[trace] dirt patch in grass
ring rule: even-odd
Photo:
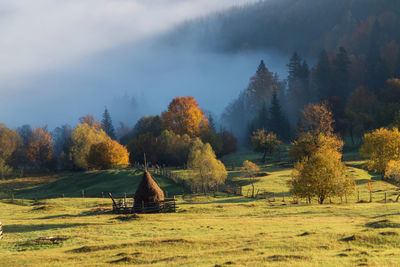
[[[140,218],[139,216],[135,214],[130,214],[132,215],[123,215],[113,218],[115,220],[123,221],[127,221],[136,220]]]
[[[357,239],[356,235],[351,235],[353,236],[346,237],[341,239],[340,241],[350,242],[351,241],[355,241]]]
[[[309,260],[310,258],[310,257],[295,255],[273,255],[266,258],[270,261],[281,261],[298,260]]]
[[[400,235],[396,232],[388,231],[386,232],[381,232],[380,235],[387,236],[396,236]]]
[[[305,232],[303,233],[296,236],[306,236],[315,234],[315,232]]]
[[[379,228],[400,228],[400,223],[393,222],[387,219],[378,221],[372,222],[370,222],[366,224],[366,227],[374,228],[378,229]]]
[[[348,254],[344,253],[340,253],[338,254],[337,255],[337,256],[342,257],[348,257]]]
[[[38,239],[34,240],[35,243],[40,244],[59,244],[69,239],[68,237],[64,236],[56,236],[52,237],[39,237]]]
[[[128,255],[124,257],[121,257],[123,258],[117,260],[111,261],[108,263],[115,264],[124,263],[128,264],[132,264],[139,263],[138,260],[133,257],[133,256]]]
[[[32,208],[32,211],[46,211],[54,209],[54,206],[48,205],[39,205],[41,206],[36,206]]]

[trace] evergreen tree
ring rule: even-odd
[[[265,101],[262,105],[260,110],[259,111],[258,118],[257,116],[256,121],[254,124],[256,125],[257,129],[266,129],[268,124],[268,112],[267,107]]]
[[[112,120],[107,108],[105,108],[103,115],[103,117],[102,122],[104,131],[108,134],[108,136],[114,140],[116,140],[115,130],[113,124],[112,125]]]
[[[269,110],[270,118],[268,124],[268,129],[273,132],[277,134],[281,139],[288,140],[290,137],[290,126],[287,118],[282,111],[276,91],[274,91],[272,97],[271,102],[271,106]]]
[[[288,66],[287,64],[289,74],[288,77],[289,88],[293,87],[296,82],[298,81],[301,76],[302,68],[302,61],[301,57],[296,53],[295,51],[290,59]]]
[[[315,70],[314,79],[319,98],[322,99],[328,98],[328,97],[332,96],[332,90],[331,83],[332,83],[331,79],[332,77],[330,62],[326,50],[321,51],[321,52],[319,56],[317,65]]]
[[[333,82],[336,93],[336,96],[341,97],[339,98],[345,99],[349,93],[349,66],[351,63],[347,54],[346,50],[342,47],[340,47],[338,52],[335,58],[333,63],[334,71],[334,77]]]

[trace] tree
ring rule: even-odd
[[[104,131],[94,126],[90,126],[89,124],[84,123],[78,125],[72,132],[72,145],[71,149],[72,157],[74,163],[78,168],[85,169],[89,167],[87,160],[92,144],[99,143],[105,141],[110,138]]]
[[[111,139],[116,140],[115,128],[114,127],[112,123],[112,120],[109,112],[107,108],[105,108],[103,115],[102,123],[104,131],[106,132]]]
[[[217,160],[214,152],[209,144],[203,144],[198,138],[192,145],[190,151],[187,165],[189,169],[192,173],[194,182],[201,185],[202,190],[205,194],[209,187],[213,187],[219,184],[223,184],[227,176],[227,172],[224,165],[221,161]]]
[[[219,134],[221,138],[222,142],[222,147],[221,156],[230,154],[238,151],[238,142],[235,136],[227,131],[225,130],[221,133]]]
[[[50,133],[44,128],[37,127],[33,129],[32,134],[29,141],[27,151],[26,151],[28,159],[33,163],[37,164],[39,168],[47,167],[52,160],[54,156],[54,152],[53,139]]]
[[[169,104],[168,111],[162,113],[162,122],[163,128],[167,130],[171,130],[180,135],[187,134],[192,137],[199,136],[202,130],[209,130],[208,120],[204,112],[200,109],[198,104],[193,97],[177,97]]]
[[[293,161],[297,162],[302,160],[313,155],[314,154],[324,150],[330,150],[335,151],[339,153],[342,151],[344,142],[335,135],[326,135],[320,132],[318,135],[314,135],[309,132],[306,132],[300,136],[297,140],[292,143],[292,150],[290,151],[290,155]]]
[[[93,127],[98,130],[99,130],[103,129],[103,125],[96,120],[95,119],[93,115],[89,114],[88,114],[84,116],[79,118],[80,125],[81,124],[87,124],[92,127]]]
[[[1,167],[9,163],[13,155],[21,144],[22,142],[21,138],[16,131],[12,130],[11,130],[4,124],[0,123],[0,167]]]
[[[333,92],[332,89],[332,72],[330,63],[328,55],[326,51],[327,50],[322,50],[319,56],[317,65],[314,72],[314,79],[317,89],[318,95],[320,99],[325,99],[331,97]]]
[[[360,149],[360,155],[367,159],[368,159],[367,165],[369,170],[379,173],[383,175],[385,172],[388,163],[392,160],[400,160],[400,134],[399,129],[395,128],[391,130],[384,128],[380,128],[371,133],[366,133],[364,136],[364,143]]]
[[[353,145],[354,143],[354,137],[356,136],[360,138],[365,131],[372,129],[377,125],[376,119],[379,108],[379,102],[374,93],[365,87],[359,87],[352,93],[351,93],[348,99],[346,109],[346,115],[349,121],[349,125],[348,128]]]
[[[92,144],[90,150],[88,157],[88,164],[93,167],[103,169],[107,169],[115,167],[125,167],[129,165],[129,153],[126,148],[114,140],[110,139],[106,140],[96,144]]]
[[[248,102],[250,110],[256,112],[261,109],[262,109],[264,104],[269,102],[269,99],[274,91],[281,91],[284,87],[284,83],[280,82],[277,74],[271,72],[267,69],[263,60],[262,59],[254,76],[250,77],[250,82],[246,91],[246,94],[248,98]]]
[[[292,194],[300,198],[306,198],[310,204],[312,198],[317,197],[319,203],[323,205],[325,198],[336,196],[341,196],[354,192],[355,185],[354,180],[346,177],[346,170],[345,166],[341,161],[341,154],[330,149],[325,149],[317,152],[297,163],[292,175],[292,179],[289,183]]]
[[[310,132],[314,135],[319,135],[317,134],[322,133],[325,135],[333,135],[333,126],[334,122],[333,116],[326,104],[310,104],[303,110],[300,125],[300,129],[298,129],[299,134],[306,132]]]
[[[392,160],[390,161],[389,161],[386,167],[385,174],[385,178],[389,180],[390,179],[396,183],[398,185],[400,185],[400,160]],[[396,202],[398,201],[400,197],[400,192],[399,195],[397,197]]]
[[[268,129],[272,132],[276,133],[279,137],[284,139],[287,140],[290,138],[290,127],[289,122],[287,118],[283,112],[281,106],[279,102],[278,96],[276,91],[274,91],[272,95],[271,103],[269,111]]]
[[[73,164],[71,152],[71,148],[73,143],[72,140],[72,130],[71,126],[67,125],[63,125],[63,126],[55,128],[52,133],[54,148],[55,157],[57,158],[58,166],[62,169],[71,169],[73,168]]]
[[[133,129],[121,137],[120,143],[125,145],[129,143],[133,138],[137,138],[141,135],[149,133],[156,137],[160,135],[162,131],[162,122],[160,116],[144,116],[138,120]]]
[[[249,177],[252,187],[252,196],[254,199],[255,190],[254,181],[255,183],[255,179],[257,172],[261,169],[256,164],[250,161],[246,160],[245,162],[244,160],[242,167],[241,166],[241,171],[245,174],[248,179]]]
[[[270,132],[271,133],[266,134],[266,132],[263,128],[262,130],[258,130],[254,132],[252,138],[251,138],[253,150],[257,152],[263,153],[262,162],[265,163],[267,153],[271,155],[276,152],[279,151],[282,143],[281,142],[274,133]]]
[[[349,67],[351,63],[351,62],[347,54],[347,52],[344,47],[340,47],[338,52],[336,55],[335,59],[333,61],[333,85],[335,89],[336,95],[337,96],[343,99],[346,99],[349,92]]]

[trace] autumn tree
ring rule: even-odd
[[[282,143],[275,134],[271,132],[267,134],[265,130],[263,128],[262,130],[258,130],[254,132],[252,137],[251,138],[252,146],[254,151],[257,152],[263,153],[262,162],[266,163],[265,162],[267,154],[267,153],[271,155],[279,151]]]
[[[1,177],[5,176],[3,174],[4,170],[8,170],[8,168],[5,164],[9,164],[12,159],[14,154],[17,152],[18,148],[22,145],[22,141],[20,137],[15,130],[11,130],[4,124],[0,123],[0,168],[2,173]]]
[[[360,149],[360,155],[367,159],[368,159],[367,165],[369,170],[379,173],[384,174],[388,163],[392,160],[400,160],[400,134],[399,129],[395,128],[391,130],[384,128],[380,128],[371,133],[366,133],[364,136],[364,143]]]
[[[227,177],[227,172],[224,165],[221,161],[217,160],[214,152],[209,144],[204,144],[197,138],[192,145],[190,151],[187,165],[193,176],[193,181],[197,184],[201,185],[202,190],[205,194],[209,187],[214,187],[225,182],[225,180]]]
[[[87,161],[89,166],[102,169],[107,169],[115,167],[125,167],[129,165],[129,154],[125,146],[123,146],[116,141],[111,139],[107,139],[99,143],[93,144],[91,146]]]
[[[110,114],[107,108],[105,108],[105,109],[102,116],[103,116],[102,123],[104,131],[106,132],[111,139],[116,140],[115,128],[114,127],[112,123],[111,115]]]
[[[400,160],[392,160],[388,162],[388,163],[385,170],[385,177],[388,181],[390,179],[398,185],[400,185]],[[397,197],[396,202],[398,201],[400,197],[400,192],[399,195]]]
[[[355,185],[354,180],[346,176],[346,168],[341,159],[341,154],[330,149],[322,149],[308,157],[302,158],[304,159],[296,164],[292,175],[292,179],[288,183],[291,189],[291,193],[295,196],[301,198],[306,198],[310,204],[313,197],[317,197],[319,203],[323,204],[328,197],[341,196],[354,192]]]
[[[102,129],[98,129],[95,125],[91,126],[87,123],[83,123],[78,125],[72,132],[72,145],[71,149],[72,157],[74,164],[79,168],[85,169],[89,166],[87,160],[92,145],[101,142],[106,141],[109,137]]]
[[[99,130],[103,129],[103,125],[96,120],[93,115],[89,114],[88,114],[84,116],[79,118],[80,125],[81,124],[86,124],[90,126],[95,128],[95,129]]]
[[[335,152],[341,153],[344,143],[340,138],[335,135],[326,135],[320,132],[318,135],[314,135],[309,132],[303,134],[296,140],[292,144],[292,148],[290,152],[290,155],[293,161],[296,162],[300,161],[305,158],[311,156],[319,151],[328,150],[337,151]]]
[[[38,168],[43,168],[47,166],[52,160],[54,156],[54,152],[53,139],[50,133],[44,128],[37,127],[33,129],[28,145],[26,153],[28,158],[31,162],[37,164]]]
[[[322,103],[323,104],[309,104],[302,112],[302,116],[300,122],[300,126],[298,130],[298,134],[300,135],[303,133],[309,132],[315,135],[319,135],[317,134],[322,133],[325,135],[333,135],[333,129],[334,121],[332,113],[328,108],[326,104]]]
[[[168,111],[162,113],[162,124],[164,129],[171,130],[180,135],[187,134],[190,136],[200,136],[201,131],[205,131],[209,129],[208,120],[204,112],[200,109],[198,104],[193,97],[177,97],[169,104]]]
[[[260,169],[256,164],[250,161],[246,160],[247,161],[244,161],[242,166],[241,168],[242,174],[243,172],[250,181],[252,186],[252,196],[254,199],[255,193],[255,188],[254,184],[257,173]]]

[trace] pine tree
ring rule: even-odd
[[[279,137],[287,141],[290,137],[290,126],[288,120],[284,114],[283,113],[276,91],[274,91],[271,101],[271,106],[269,110],[270,118],[268,123],[268,127],[269,131],[276,133]]]
[[[108,135],[108,136],[114,140],[116,140],[115,130],[113,124],[112,125],[112,120],[107,108],[105,108],[103,115],[102,123],[103,125],[104,130]]]
[[[349,66],[351,63],[346,51],[343,47],[340,47],[338,52],[335,58],[333,63],[334,71],[334,77],[333,82],[335,87],[336,95],[342,99],[346,99],[348,94],[349,94]]]
[[[295,51],[290,59],[288,66],[287,64],[289,74],[288,78],[289,88],[293,87],[294,85],[299,79],[301,75],[302,64],[302,60],[300,56],[296,53]]]
[[[268,112],[267,107],[265,101],[262,105],[257,118],[256,119],[255,126],[256,124],[257,129],[263,129],[267,128],[268,120]]]
[[[315,71],[315,83],[317,88],[318,96],[320,99],[324,99],[330,97],[332,94],[332,89],[331,85],[332,79],[331,74],[332,76],[330,62],[326,50],[321,51],[321,52],[319,56],[317,65]]]

